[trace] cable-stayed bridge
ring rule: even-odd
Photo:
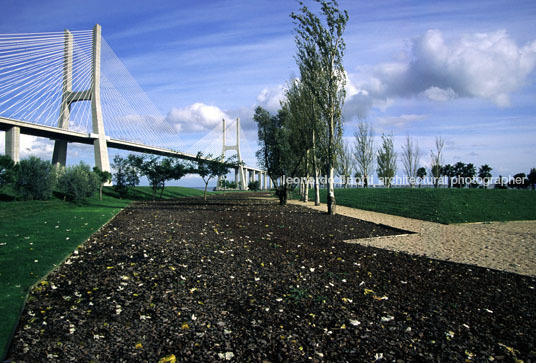
[[[218,156],[230,151],[234,152],[241,162],[239,120],[218,127],[189,147],[181,140],[179,129],[167,121],[146,95],[101,35],[101,27],[97,24],[91,31],[68,31],[53,33],[9,34],[0,35],[0,130],[6,131],[5,153],[18,163],[20,156],[20,134],[24,134],[48,138],[55,141],[52,162],[56,165],[66,166],[68,143],[92,144],[94,148],[95,165],[102,170],[110,171],[108,148],[181,158],[187,160],[195,160],[198,151]],[[235,170],[235,179],[240,188],[247,189],[247,181],[258,180],[265,189],[270,184],[265,171],[249,166],[241,166]],[[231,136],[231,146],[225,136]]]

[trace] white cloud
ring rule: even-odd
[[[257,104],[272,113],[278,112],[276,111],[280,109],[280,102],[285,98],[284,89],[283,85],[279,85],[274,87],[268,88],[264,88],[256,98]]]
[[[427,89],[423,92],[424,96],[425,96],[431,100],[436,101],[447,101],[456,97],[456,94],[452,88],[444,89],[437,87],[434,86]]]
[[[379,117],[376,119],[380,126],[386,127],[388,126],[393,127],[402,127],[411,122],[418,121],[425,119],[428,115],[416,114],[403,114],[399,116],[393,116]]]
[[[440,30],[428,30],[426,33],[412,41],[411,53],[405,62],[394,62],[380,64],[372,68],[370,76],[364,81],[351,87],[359,91],[348,95],[346,114],[363,118],[372,107],[376,107],[379,102],[387,102],[391,99],[423,96],[435,101],[446,101],[459,97],[489,99],[499,107],[507,107],[510,103],[509,94],[523,87],[529,74],[536,68],[536,40],[524,46],[518,46],[504,30],[488,33],[467,34],[454,39],[445,39]]]
[[[169,112],[165,120],[174,127],[179,132],[198,132],[210,130],[221,124],[223,118],[228,120],[231,119],[227,114],[217,107],[198,102],[182,108],[172,108]]]
[[[51,160],[53,152],[54,145],[53,141],[48,139],[36,137],[35,136],[20,134],[20,154],[21,160],[31,155],[38,157],[45,160]]]

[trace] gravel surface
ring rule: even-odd
[[[75,251],[71,257],[32,290],[7,358],[20,362],[66,362],[70,361],[121,362],[156,362],[173,354],[178,361],[254,361],[259,362],[298,361],[368,362],[375,361],[480,361],[521,359],[527,362],[536,360],[536,278],[343,242],[350,239],[400,234],[407,232],[343,216],[328,216],[312,209],[291,205],[282,208],[273,200],[245,200],[241,194],[204,201],[196,199],[135,204],[126,209]]]
[[[536,221],[523,221],[453,224],[447,225],[340,206],[337,206],[337,213],[347,216],[410,231],[415,233],[394,238],[377,238],[353,239],[346,242],[399,251],[445,260],[469,264],[517,273],[530,276],[536,276]],[[326,206],[315,207],[313,203],[308,203],[307,206],[314,209],[324,211]],[[304,205],[304,203],[292,201],[292,203]]]

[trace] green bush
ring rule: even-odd
[[[236,189],[237,187],[237,183],[233,181],[229,181],[225,179],[221,179],[220,182],[220,187],[226,189]]]
[[[249,190],[252,191],[256,191],[260,190],[260,182],[258,181],[251,181],[253,182],[249,182],[248,187]]]
[[[100,180],[96,173],[92,172],[89,166],[82,162],[78,165],[76,165],[65,168],[60,174],[58,178],[58,191],[64,194],[67,200],[76,201],[80,201],[90,197],[97,191],[99,190],[100,184]]]
[[[51,197],[56,181],[56,175],[54,167],[50,162],[42,160],[33,156],[31,156],[27,159],[22,160],[19,164],[19,168],[15,185],[16,189],[20,196],[22,198],[26,200],[46,200]]]
[[[10,156],[6,155],[0,155],[0,188],[6,185],[13,183],[16,179],[18,167],[12,160]]]

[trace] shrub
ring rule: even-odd
[[[236,189],[237,187],[237,183],[233,181],[229,181],[225,179],[221,179],[220,182],[220,187],[226,189]]]
[[[6,185],[13,183],[16,179],[18,166],[12,160],[10,156],[6,155],[0,155],[0,188]]]
[[[65,199],[73,201],[80,201],[92,196],[95,192],[99,190],[100,185],[100,181],[97,175],[91,171],[90,167],[82,162],[78,165],[76,165],[65,168],[60,174],[58,178],[58,190],[65,195]]]
[[[260,190],[260,185],[259,181],[251,181],[253,182],[249,182],[248,187],[249,190],[252,191],[256,191]]]
[[[52,195],[56,180],[56,175],[54,167],[50,162],[42,160],[31,155],[28,159],[25,159],[20,162],[15,186],[17,191],[23,199],[28,200],[36,199],[37,200],[48,200]]]

